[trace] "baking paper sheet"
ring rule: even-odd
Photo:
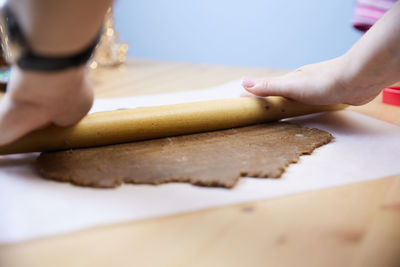
[[[199,187],[188,184],[175,183],[156,186],[138,185],[123,185],[116,189],[95,189],[79,187],[65,183],[46,180],[39,177],[33,165],[37,153],[21,155],[0,156],[0,244],[13,243],[48,236],[66,233],[91,227],[179,213],[290,194],[379,178],[400,174],[400,127],[350,111],[341,111],[331,113],[310,115],[289,120],[303,125],[319,128],[331,132],[335,138],[333,142],[318,149],[311,155],[301,157],[299,163],[291,165],[280,179],[268,179],[242,178],[233,189]],[[176,93],[165,95],[153,95],[119,99],[97,100],[91,112],[97,111],[206,100],[233,97],[238,96],[241,90],[239,82],[233,82],[225,85],[205,90]]]

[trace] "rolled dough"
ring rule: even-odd
[[[286,123],[269,123],[233,129],[165,138],[124,144],[85,149],[80,149],[57,152],[43,153],[38,157],[37,168],[42,175],[47,178],[83,186],[110,188],[116,187],[123,183],[146,184],[158,184],[170,182],[187,182],[195,185],[225,187],[229,188],[233,187],[241,176],[279,178],[289,164],[297,162],[300,156],[304,154],[310,154],[314,149],[331,141],[333,137],[328,133],[318,129],[302,127],[297,125]]]

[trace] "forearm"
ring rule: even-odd
[[[105,12],[112,2],[112,0],[17,0],[10,0],[10,4],[17,17],[29,45],[32,50],[39,54],[51,55],[72,54],[81,50],[92,42],[98,33],[102,24]]]
[[[348,67],[344,71],[353,84],[363,85],[367,89],[374,89],[379,90],[400,80],[400,2],[398,2],[346,53],[345,58]]]

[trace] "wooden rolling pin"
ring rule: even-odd
[[[163,106],[142,108],[95,113],[86,116],[76,125],[69,127],[61,127],[53,126],[35,131],[8,145],[0,147],[0,154],[8,154],[29,152],[63,150],[67,149],[99,146],[178,135],[224,129],[271,121],[276,121],[280,119],[324,111],[330,111],[342,109],[347,105],[315,106],[303,104],[280,97],[269,97],[265,99],[259,98],[240,98],[219,100]]]

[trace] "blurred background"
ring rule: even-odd
[[[120,40],[129,43],[128,56],[138,58],[198,63],[223,64],[241,66],[252,66],[291,69],[307,64],[329,59],[343,54],[361,37],[361,33],[352,28],[350,21],[353,15],[355,0],[308,0],[304,1],[294,0],[279,1],[265,0],[203,0],[199,1],[177,0],[149,0],[143,1],[117,0],[114,11],[116,22],[116,27],[120,35]]]

